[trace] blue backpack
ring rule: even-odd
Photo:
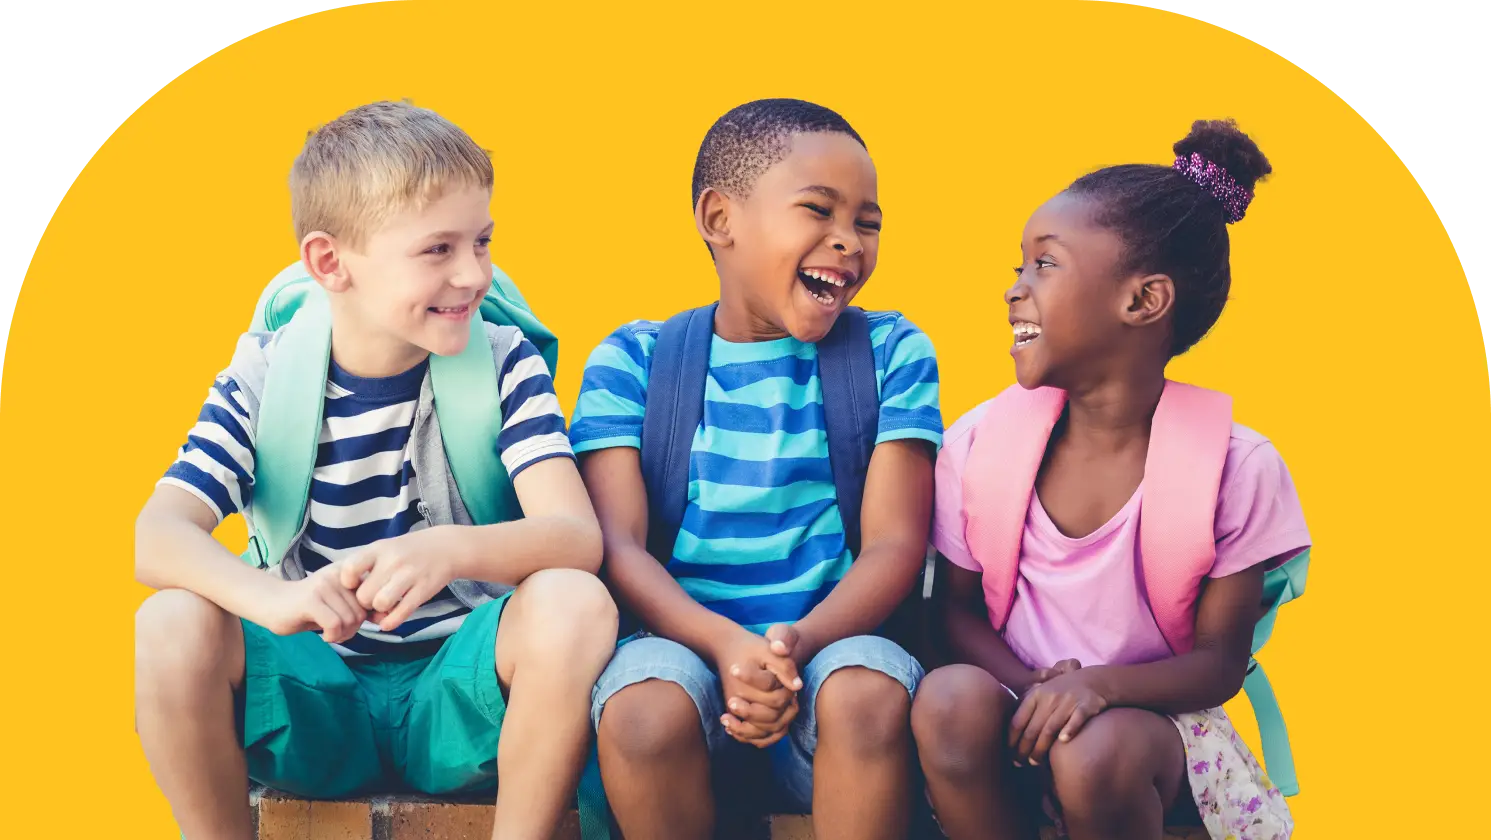
[[[692,443],[703,418],[705,390],[716,303],[677,314],[662,324],[652,350],[640,458],[649,504],[648,550],[665,566],[670,560],[687,506]],[[861,508],[866,478],[878,431],[880,401],[868,320],[862,308],[846,306],[827,335],[817,345],[829,459],[847,546],[855,558],[861,549]],[[915,655],[920,646],[917,632],[909,629],[922,599],[919,584],[882,630]]]
[[[279,563],[306,522],[309,490],[323,417],[325,384],[331,351],[331,322],[327,295],[310,276],[303,263],[296,262],[274,278],[260,296],[249,331],[257,332],[283,331],[275,350],[276,363],[267,373],[255,435],[254,498],[255,527],[244,560],[265,568]],[[431,356],[429,372],[443,445],[461,498],[476,525],[520,519],[523,514],[496,446],[502,423],[498,373],[483,322],[518,327],[535,346],[552,373],[557,364],[558,338],[539,321],[511,280],[494,265],[491,285],[480,306],[481,318],[471,320],[471,338],[463,352],[453,356]],[[578,798],[582,835],[586,840],[610,840],[610,822],[593,744],[590,758],[581,779]]]

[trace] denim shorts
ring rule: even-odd
[[[817,744],[816,695],[830,675],[843,667],[862,667],[884,674],[900,682],[912,697],[925,672],[916,659],[894,642],[875,636],[856,636],[828,645],[800,673],[804,684],[799,693],[799,713],[790,726],[788,735],[769,748],[772,774],[788,806],[803,813],[812,805],[813,759]],[[622,689],[654,678],[682,686],[696,705],[712,760],[717,762],[727,757],[738,744],[729,736],[720,720],[725,711],[720,682],[712,667],[687,647],[657,636],[642,635],[624,640],[598,682],[593,692],[592,721],[597,728],[606,702]]]

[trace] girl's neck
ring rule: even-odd
[[[1165,385],[1164,370],[1159,370],[1132,376],[1107,378],[1068,391],[1068,408],[1066,422],[1066,436],[1106,449],[1118,450],[1148,437],[1153,417]]]

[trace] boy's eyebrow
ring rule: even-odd
[[[421,240],[440,239],[464,235],[468,231],[452,230],[441,230],[428,233]],[[487,233],[495,228],[495,222],[490,222],[481,229],[479,233]]]
[[[839,201],[841,198],[839,191],[831,187],[822,185],[811,185],[800,190],[800,192],[810,192],[819,194],[832,201]],[[883,212],[880,206],[875,201],[866,201],[861,204],[862,209],[872,210],[876,212]]]

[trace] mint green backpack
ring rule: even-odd
[[[283,330],[264,387],[255,434],[254,526],[245,560],[265,568],[279,563],[304,524],[323,415],[325,385],[331,351],[331,321],[327,295],[310,276],[300,261],[279,273],[261,294],[249,330],[254,333]],[[462,501],[476,524],[493,524],[523,517],[496,443],[502,424],[498,372],[482,322],[518,327],[539,352],[552,374],[557,365],[557,337],[540,322],[512,281],[494,265],[491,285],[480,305],[480,318],[471,320],[471,340],[457,356],[430,356],[429,372],[444,449]],[[581,779],[578,800],[584,840],[609,840],[609,817],[594,748]]]

